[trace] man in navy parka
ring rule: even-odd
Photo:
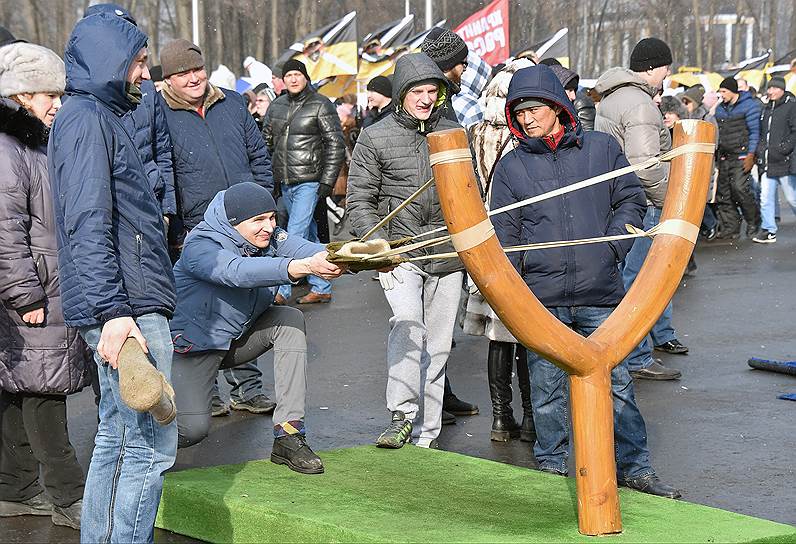
[[[173,465],[176,453],[177,434],[176,423],[159,426],[150,414],[133,411],[120,398],[117,357],[126,338],[134,336],[149,353],[151,362],[169,379],[173,349],[167,324],[175,305],[175,286],[166,245],[162,209],[149,181],[132,135],[127,132],[121,118],[141,102],[140,83],[148,78],[146,35],[124,17],[122,10],[97,12],[79,20],[65,49],[67,99],[54,122],[49,142],[48,159],[53,190],[63,307],[66,324],[77,328],[96,355],[101,393],[98,430],[86,485],[81,524],[81,542],[152,542],[155,518],[162,489],[162,473]]]
[[[495,169],[490,209],[494,210],[628,165],[617,141],[610,135],[582,130],[573,106],[554,72],[542,64],[517,71],[511,80],[506,101],[506,116],[510,130],[520,145],[501,159]],[[511,260],[531,290],[555,317],[585,337],[592,333],[608,316],[625,294],[618,266],[632,245],[632,239],[576,246],[512,253]],[[494,216],[492,221],[503,247],[533,243],[601,237],[628,233],[625,224],[641,227],[646,205],[644,193],[637,177],[633,173]],[[542,471],[567,475],[569,448],[568,407],[568,382],[565,372],[529,350],[528,357],[532,388],[531,395],[537,434],[533,452]],[[678,492],[658,479],[650,463],[645,424],[634,398],[633,383],[624,360],[612,371],[618,480],[622,484],[648,493],[670,497],[679,496]]]

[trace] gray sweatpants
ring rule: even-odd
[[[172,382],[175,392],[179,438],[178,447],[186,447],[198,443],[208,435],[210,422],[212,388],[218,371],[248,363],[273,348],[274,352],[274,385],[276,406],[273,416],[274,425],[295,420],[303,420],[305,407],[307,350],[304,315],[300,310],[287,306],[272,306],[256,321],[246,334],[232,343],[228,351],[216,350],[193,353],[174,353],[172,369]]]
[[[387,344],[388,379],[386,393],[387,408],[391,411],[401,410],[413,423],[412,437],[417,445],[426,447],[440,434],[445,375],[445,367],[449,354],[461,291],[463,272],[455,272],[440,276],[427,274],[413,265],[403,265],[399,269],[402,281],[396,282],[394,288],[385,291],[386,298],[393,312]]]

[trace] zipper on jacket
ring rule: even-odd
[[[573,260],[574,252],[571,246],[564,248],[566,256],[564,267],[564,298],[569,301],[569,305],[573,305],[574,297],[573,289],[574,281],[570,280],[569,270]],[[560,198],[565,232],[565,240],[573,240],[573,235],[571,228],[571,223],[568,219],[568,201],[565,194]],[[562,181],[563,175],[558,158],[558,147],[552,151],[554,167],[557,179]],[[558,182],[559,188],[563,187],[561,181]]]

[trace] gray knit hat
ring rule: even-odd
[[[65,88],[65,69],[64,62],[52,51],[42,46],[26,43],[14,43],[0,48],[0,96],[7,97],[24,93],[63,93]]]
[[[163,78],[167,78],[175,74],[203,67],[206,65],[200,48],[188,40],[184,39],[176,39],[169,42],[161,49],[160,58],[163,74]]]
[[[457,34],[449,30],[435,26],[426,36],[420,47],[421,51],[431,58],[443,72],[447,72],[457,65],[465,62],[468,55],[468,47],[462,38]]]

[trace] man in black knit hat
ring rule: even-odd
[[[263,134],[266,144],[273,155],[273,175],[290,217],[286,228],[287,232],[309,240],[318,241],[317,230],[313,217],[316,204],[330,196],[345,158],[345,146],[341,125],[335,108],[331,101],[316,92],[310,84],[310,77],[303,62],[290,58],[281,68],[287,92],[276,98],[267,111],[263,121]],[[310,292],[295,301],[300,304],[327,303],[332,301],[331,283],[319,277],[312,275],[308,277]],[[280,286],[275,304],[285,304],[291,296],[291,284]]]
[[[602,97],[595,120],[595,130],[611,134],[618,140],[630,164],[636,164],[661,155],[671,149],[671,134],[664,125],[662,115],[652,98],[661,90],[664,79],[670,74],[672,55],[667,44],[658,38],[644,38],[636,45],[631,54],[629,68],[618,67],[610,69],[598,79],[595,89]],[[646,231],[659,223],[668,184],[668,162],[636,172],[647,197],[647,210],[643,225]],[[633,377],[637,379],[666,380],[680,379],[681,371],[662,365],[661,359],[653,359],[650,338],[646,338],[628,357],[628,366]],[[678,341],[671,323],[672,308],[670,303],[650,333],[655,348],[670,353],[685,354],[689,349]],[[637,239],[621,265],[625,288],[629,289],[636,277],[651,246],[651,239]]]
[[[377,76],[367,83],[367,88],[368,106],[369,110],[368,115],[363,119],[362,124],[363,129],[379,121],[391,113],[392,97],[392,85],[388,77],[382,76]]]
[[[760,118],[761,104],[750,92],[740,90],[737,81],[732,77],[727,77],[721,83],[718,90],[722,101],[716,106],[715,117],[718,127],[717,165],[718,173],[716,189],[716,211],[719,221],[719,237],[732,240],[739,239],[742,219],[746,221],[746,234],[751,240],[757,236],[761,221],[760,210],[754,191],[750,174],[756,160],[757,147],[760,140]]]

